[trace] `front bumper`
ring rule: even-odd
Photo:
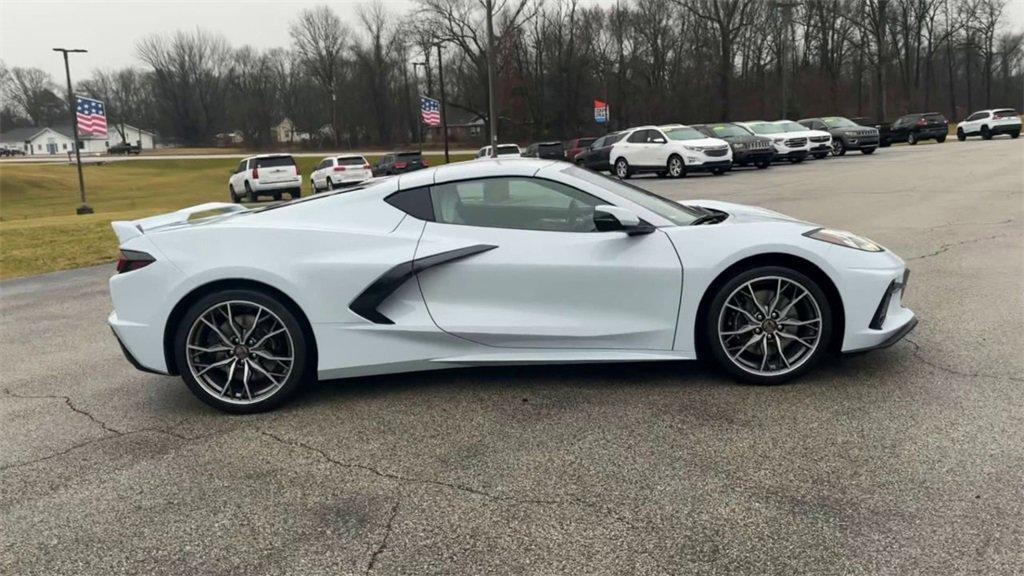
[[[806,158],[809,153],[807,149],[790,149],[786,151],[778,151],[774,157],[774,160],[779,161],[797,160]]]
[[[733,159],[734,163],[755,163],[761,161],[771,161],[776,155],[773,149],[769,148],[764,149],[748,150],[734,150],[733,155]]]
[[[860,268],[848,270],[844,275],[842,295],[846,314],[846,327],[842,349],[844,353],[858,352],[890,346],[910,332],[918,322],[914,313],[902,305],[910,272],[901,264],[894,267],[871,269]]]
[[[857,150],[871,148],[877,148],[879,144],[879,139],[877,135],[876,136],[854,137],[846,137],[843,139],[845,147],[852,150]]]
[[[732,160],[718,160],[714,161],[705,161],[699,164],[686,164],[686,172],[703,172],[720,170],[727,171],[731,170],[733,164]]]

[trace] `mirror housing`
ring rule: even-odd
[[[653,226],[640,220],[637,214],[626,208],[608,205],[599,205],[594,207],[593,219],[598,232],[623,231],[630,235],[648,234],[656,230]]]

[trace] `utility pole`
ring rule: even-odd
[[[69,68],[69,53],[86,53],[88,50],[78,49],[53,48],[53,51],[61,52],[63,55],[65,66],[67,85],[67,91],[71,124],[73,128],[74,146],[75,151],[81,204],[76,210],[77,215],[91,214],[95,211],[87,204],[86,199],[83,174],[80,155],[79,137],[77,119],[77,108],[75,98],[73,92]]]
[[[423,148],[423,136],[422,99],[423,94],[420,94],[420,112],[418,124],[418,136],[420,153],[422,154]],[[412,63],[414,70],[414,78],[416,81],[417,91],[419,94],[419,78],[417,70],[420,65],[427,69],[427,62],[414,62]]]
[[[446,100],[443,73],[443,62],[441,48],[441,43],[436,44],[437,51],[438,63],[438,76],[440,92],[441,108],[441,113],[443,136],[445,160],[446,164],[450,162],[449,155],[448,126],[448,121],[446,113],[445,104]]]
[[[498,118],[496,112],[495,94],[494,51],[493,8],[493,0],[486,0],[486,4],[487,16],[486,20],[487,32],[487,56],[488,78],[488,104],[490,149],[491,157],[496,159],[498,142],[497,131],[497,126]]]
[[[780,50],[780,68],[781,76],[780,80],[781,90],[780,119],[786,119],[788,116],[788,98],[786,67],[787,56],[790,32],[792,25],[792,9],[798,4],[792,0],[787,1],[777,1],[773,2],[774,6],[782,10],[783,22],[784,29],[782,34]]]

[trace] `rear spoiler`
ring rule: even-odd
[[[232,213],[248,211],[249,209],[241,205],[221,202],[210,202],[182,209],[177,211],[142,219],[131,221],[112,221],[111,225],[120,243],[124,243],[130,239],[140,236],[151,230],[165,226],[185,223],[191,220],[195,214],[213,212],[207,216],[223,215]]]

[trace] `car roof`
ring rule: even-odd
[[[292,155],[287,153],[270,153],[266,154],[262,154],[245,157],[244,160],[256,159],[267,158],[288,157],[292,157]]]

